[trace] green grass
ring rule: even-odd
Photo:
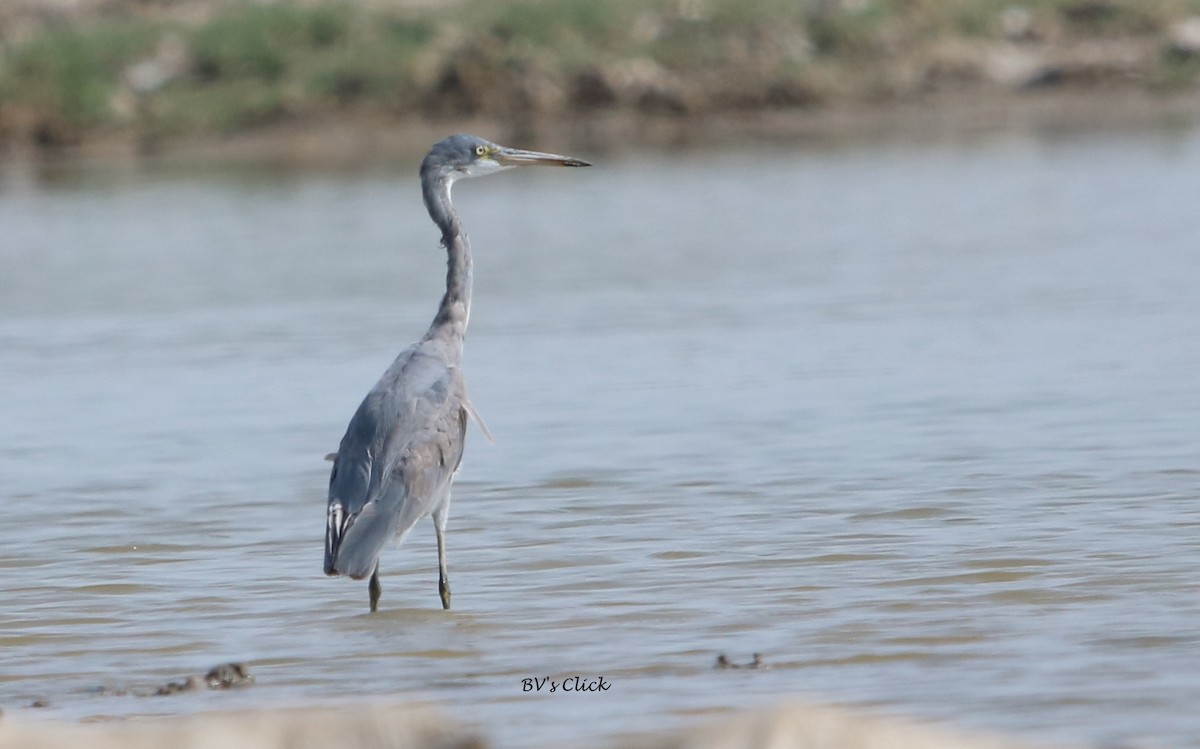
[[[475,2],[466,4],[460,16],[460,23],[470,28],[484,28],[503,39],[516,43],[543,47],[552,46],[575,37],[582,37],[598,44],[611,43],[612,37],[620,32],[628,22],[633,4],[625,0],[611,0],[607,2],[592,0],[518,0],[510,2],[490,3]]]
[[[845,57],[856,58],[871,55],[876,48],[883,25],[891,19],[890,9],[878,3],[869,3],[860,8],[813,14],[808,21],[809,37],[818,55],[828,57]]]
[[[87,127],[106,123],[110,118],[111,100],[119,85],[121,72],[130,58],[143,53],[154,45],[158,37],[154,27],[138,23],[108,23],[84,28],[53,29],[6,53],[0,65],[0,87],[7,105],[52,113],[70,127]]]
[[[277,4],[273,5],[247,5],[234,8],[191,33],[188,40],[197,76],[205,80],[250,78],[271,82],[280,80],[296,62],[345,44],[349,40],[353,9],[347,5],[320,6],[309,8]]]

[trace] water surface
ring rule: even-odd
[[[509,173],[455,189],[476,250],[476,297],[466,363],[469,388],[497,442],[472,431],[452,510],[449,544],[455,611],[439,610],[432,525],[425,520],[402,547],[384,552],[382,612],[366,616],[366,585],[320,574],[327,462],[354,407],[397,351],[424,331],[441,290],[445,264],[410,171],[353,173],[173,172],[100,166],[3,171],[0,195],[0,706],[13,713],[47,699],[42,715],[77,719],[261,705],[431,697],[511,748],[594,740],[798,696],[861,705],[1048,740],[1200,745],[1199,463],[1200,342],[1200,134],[1147,132],[1058,138],[1007,136],[943,143],[884,143],[826,150],[800,145],[603,158],[596,169]],[[127,695],[231,659],[247,662],[258,683],[246,690],[151,698]],[[524,678],[578,676],[612,683],[604,694],[524,693]],[[758,651],[771,669],[715,671],[717,653],[745,662]]]

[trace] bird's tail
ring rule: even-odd
[[[379,502],[369,502],[360,511],[347,515],[339,499],[333,499],[330,503],[327,521],[324,570],[327,575],[346,575],[355,579],[362,579],[374,570],[379,555],[388,540],[396,534],[396,518],[382,508]]]
[[[332,577],[340,574],[337,567],[337,559],[342,540],[347,527],[346,518],[341,503],[335,500],[329,504],[325,540],[324,573]]]

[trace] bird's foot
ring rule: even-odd
[[[368,586],[370,612],[376,612],[382,589],[379,581],[378,568],[377,566],[370,579]]]

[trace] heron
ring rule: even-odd
[[[421,163],[420,180],[425,207],[442,235],[441,243],[448,255],[446,289],[429,329],[420,340],[401,351],[353,414],[337,452],[328,456],[333,462],[329,481],[324,570],[330,576],[346,575],[358,581],[368,576],[369,611],[376,612],[382,590],[379,580],[379,555],[390,538],[402,539],[423,517],[432,516],[436,535],[439,573],[438,589],[443,609],[450,610],[451,594],[446,557],[445,532],[451,497],[451,486],[462,459],[468,418],[476,421],[486,436],[488,432],[469,402],[460,363],[470,312],[473,279],[471,251],[466,233],[451,201],[451,189],[456,180],[486,175],[517,166],[539,165],[569,167],[591,166],[588,162],[567,156],[505,147],[475,136],[456,134],[435,143]]]

